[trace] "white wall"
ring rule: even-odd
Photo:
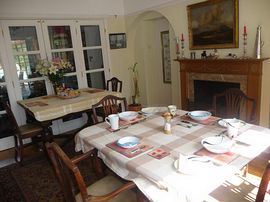
[[[51,17],[51,15],[56,16],[67,16],[71,17],[84,16],[96,16],[105,15],[103,16],[112,15],[123,15],[124,13],[123,0],[106,0],[0,0],[0,17],[35,17],[40,16]]]
[[[144,10],[149,9],[156,7],[161,6],[168,3],[173,2],[177,2],[184,1],[186,0],[123,0],[124,2],[124,8],[125,14],[129,14]]]

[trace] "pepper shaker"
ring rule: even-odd
[[[171,134],[171,122],[172,116],[170,112],[167,112],[163,114],[164,120],[164,133],[167,134]]]

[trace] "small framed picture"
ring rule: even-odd
[[[110,49],[113,49],[126,48],[126,34],[124,33],[112,33],[114,34],[109,34]]]

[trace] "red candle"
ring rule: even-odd
[[[183,32],[181,35],[181,39],[183,42],[184,39]]]
[[[244,26],[244,34],[246,34],[246,26]]]

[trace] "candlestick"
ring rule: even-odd
[[[181,42],[181,58],[184,58],[184,42],[183,33],[182,35],[181,39],[182,37]]]
[[[179,37],[176,37],[176,53],[177,59],[180,59],[180,55],[179,42]]]
[[[242,58],[245,59],[247,58],[247,54],[246,56],[247,52],[247,33],[246,33],[244,28],[243,39],[243,54]]]

